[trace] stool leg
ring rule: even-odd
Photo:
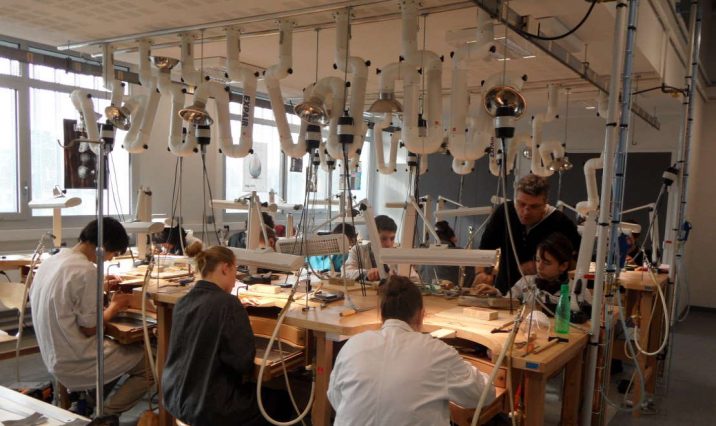
[[[65,386],[57,380],[55,378],[54,385],[54,401],[56,405],[63,409],[69,409],[71,404],[70,402],[69,395]]]

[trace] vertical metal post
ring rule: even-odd
[[[671,231],[673,248],[672,258],[668,260],[670,264],[670,278],[674,283],[671,312],[671,325],[675,325],[675,318],[678,317],[676,296],[680,278],[677,271],[677,264],[683,262],[684,248],[684,237],[680,231],[685,219],[688,193],[689,159],[691,142],[693,137],[694,103],[694,96],[697,79],[701,39],[702,9],[699,0],[692,0],[690,6],[690,68],[685,78],[687,93],[684,103],[684,122],[682,126],[684,130],[681,140],[677,164],[679,171],[679,196],[678,213],[674,219]]]
[[[583,400],[581,424],[587,426],[591,424],[592,417],[593,397],[596,372],[598,345],[599,341],[605,272],[605,265],[609,220],[609,210],[611,203],[611,187],[613,171],[613,159],[615,150],[616,132],[617,121],[620,77],[623,66],[623,57],[621,53],[624,49],[626,36],[626,11],[627,3],[623,0],[619,0],[616,5],[615,29],[614,33],[612,66],[610,75],[608,109],[606,124],[604,149],[601,156],[603,168],[600,205],[598,222],[597,239],[596,275],[594,288],[589,348],[586,361],[587,367],[585,378],[585,396]]]
[[[97,341],[96,368],[96,417],[101,417],[103,413],[104,394],[103,390],[104,384],[104,331],[103,327],[104,289],[104,239],[103,212],[105,172],[105,141],[100,138],[97,159],[97,240],[96,255],[97,277],[97,297],[96,301],[97,305],[97,313],[96,336]],[[96,125],[90,121],[87,125]]]

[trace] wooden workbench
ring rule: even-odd
[[[353,295],[353,302],[362,309],[368,309],[351,316],[341,317],[340,313],[346,308],[339,302],[322,309],[305,311],[295,307],[290,310],[284,323],[311,329],[316,337],[316,381],[315,398],[312,413],[312,421],[315,426],[330,425],[331,406],[326,397],[334,355],[334,343],[346,336],[350,336],[367,330],[380,329],[381,323],[379,315],[377,295],[364,296]],[[564,368],[566,372],[562,414],[562,425],[577,425],[580,394],[583,354],[588,338],[587,334],[580,331],[571,331],[568,343],[561,343],[538,354],[532,354],[525,356],[512,356],[512,367],[520,374],[524,374],[527,383],[526,396],[527,403],[525,425],[539,425],[543,424],[545,388],[547,379],[556,372]],[[469,321],[458,322],[438,315],[443,311],[456,308],[456,301],[427,295],[424,300],[426,312],[424,323],[424,332],[443,328],[455,331],[457,337],[485,345],[492,351],[493,357],[497,357],[507,337],[505,333],[492,334],[491,330],[496,326],[489,324],[479,324]]]

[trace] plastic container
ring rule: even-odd
[[[561,284],[560,295],[555,314],[555,334],[565,336],[569,334],[570,306],[569,284]]]

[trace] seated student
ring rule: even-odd
[[[79,235],[79,243],[72,248],[63,248],[55,255],[43,261],[38,269],[31,286],[30,295],[34,330],[44,363],[50,373],[71,391],[79,391],[95,389],[97,340],[96,336],[97,318],[97,254],[98,228],[96,220],[86,225]],[[111,385],[127,374],[127,380],[105,401],[104,410],[106,414],[119,414],[130,409],[145,393],[152,384],[151,376],[146,372],[143,346],[121,345],[109,339],[104,339],[104,364],[105,385]],[[128,244],[128,236],[123,226],[114,218],[103,218],[103,244],[105,252],[105,262],[126,251]],[[103,312],[104,322],[108,321],[129,305],[130,295],[117,292]]]
[[[625,263],[631,265],[635,265],[639,267],[643,265],[645,260],[651,261],[652,252],[651,249],[645,249],[644,251],[640,251],[640,244],[639,240],[641,232],[625,232],[626,246],[627,245]],[[628,223],[639,224],[635,220],[631,219],[623,221]]]
[[[374,254],[371,249],[372,242],[365,244],[356,244],[350,250],[344,267],[343,274],[346,278],[356,280],[360,279],[362,274],[364,278],[370,281],[376,281],[380,279]],[[379,244],[384,248],[392,248],[394,244],[397,226],[393,219],[385,215],[380,215],[375,217],[375,222],[380,238]]]
[[[232,247],[241,248],[246,248],[247,244],[246,238],[247,234],[245,230],[232,234],[228,241],[228,246]],[[272,216],[266,212],[261,212],[262,217],[264,224],[268,227],[273,229],[275,225],[274,221]]]
[[[449,425],[449,402],[452,401],[464,407],[476,407],[484,388],[489,387],[487,403],[494,401],[495,389],[488,382],[488,376],[478,371],[461,357],[455,349],[440,340],[420,332],[425,312],[421,292],[407,277],[390,276],[380,291],[380,311],[383,324],[380,330],[363,332],[350,338],[338,354],[329,382],[328,398],[336,412],[335,425]]]
[[[537,271],[537,275],[527,275],[520,279],[511,289],[511,296],[524,301],[528,296],[530,289],[534,289],[539,294],[542,301],[550,305],[554,305],[559,301],[561,285],[568,282],[568,270],[573,257],[573,250],[570,240],[560,233],[554,233],[538,244],[535,262]],[[500,295],[501,293],[498,289],[488,284],[479,284],[470,291],[476,294],[489,294]],[[509,296],[508,292],[504,296]]]
[[[311,256],[307,259],[311,267],[317,272],[328,272],[326,271],[340,272],[346,256],[343,254],[335,254],[333,255]],[[353,225],[349,224],[340,223],[335,226],[331,233],[334,234],[345,234],[349,242],[349,247],[353,247],[357,241],[357,234]]]
[[[161,233],[157,234],[153,237],[153,241],[164,253],[174,255],[183,255],[187,247],[191,244],[200,240],[192,236],[183,228],[178,225],[174,227],[165,227]]]
[[[248,315],[237,297],[230,294],[236,279],[237,258],[229,248],[216,246],[203,250],[193,245],[190,255],[196,258],[197,268],[201,278],[187,294],[175,305],[167,359],[162,376],[162,390],[165,407],[173,416],[192,426],[253,425],[266,424],[257,406],[255,384],[251,381],[254,370],[255,342]]]
[[[454,266],[441,266],[423,265],[419,267],[421,280],[425,283],[431,283],[436,277],[441,280],[447,280],[456,285],[459,283],[460,267]],[[442,244],[448,245],[449,249],[458,249],[457,244],[457,238],[453,230],[449,225],[447,221],[438,221],[435,225],[435,230]],[[465,278],[463,281],[464,284],[470,285],[473,281],[474,267],[464,268]]]
[[[264,239],[264,232],[259,232],[259,242],[258,247],[261,248],[266,248],[266,247],[270,248],[274,251],[276,251],[276,244],[277,238],[274,229],[267,225],[265,226],[266,236],[268,240],[268,246]]]

